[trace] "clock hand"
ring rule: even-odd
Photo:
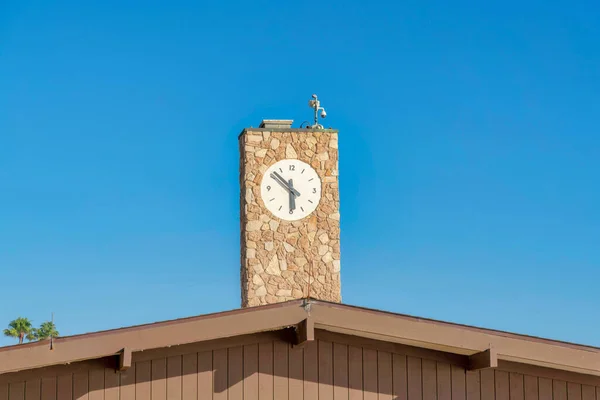
[[[286,182],[281,179],[280,179],[273,173],[272,172],[270,176],[288,192],[291,192]]]
[[[295,197],[296,197],[292,190],[293,190],[293,182],[291,178],[289,181],[289,189],[290,187],[289,196],[290,208],[290,212],[294,210],[295,210]]]
[[[275,171],[271,172],[271,177],[274,179],[281,185],[289,192],[293,192],[296,197],[300,197],[300,193],[297,190],[290,186],[284,178]]]
[[[272,172],[281,180],[282,183],[286,185],[289,191],[293,192],[296,197],[300,197],[300,193],[291,185],[280,175],[275,171]]]

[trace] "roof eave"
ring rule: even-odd
[[[54,341],[53,350],[45,343],[9,347],[0,350],[0,374],[119,355],[125,348],[129,353],[282,329],[291,326],[298,326],[310,316],[313,328],[366,338],[418,347],[471,357],[479,365],[484,358],[489,368],[493,367],[499,360],[533,365],[591,375],[600,376],[600,351],[594,348],[459,325],[333,303],[311,300],[310,315],[303,306],[304,300],[296,300],[285,303],[249,308],[177,320],[58,339]]]

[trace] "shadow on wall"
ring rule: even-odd
[[[363,393],[390,399],[397,397],[405,398],[394,393],[394,388],[407,392],[407,363],[416,363],[419,359],[412,361],[405,356],[325,341],[309,342],[302,347],[294,347],[282,340],[273,340],[256,343],[134,362],[131,369],[121,374],[121,398],[159,400],[215,398],[230,399],[293,399],[312,398],[363,398]]]

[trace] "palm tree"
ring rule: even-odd
[[[35,337],[35,328],[33,328],[31,322],[26,318],[20,317],[10,322],[8,328],[4,330],[4,335],[10,337],[19,338],[19,344],[22,344],[24,339],[33,340]]]
[[[59,336],[59,332],[58,332],[54,323],[55,322],[47,321],[41,324],[39,328],[35,329],[35,338],[38,340],[43,340],[51,338],[55,338]]]

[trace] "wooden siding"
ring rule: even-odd
[[[262,340],[255,342],[180,354],[176,348],[135,359],[131,368],[118,374],[114,368],[99,367],[92,364],[85,368],[74,368],[70,371],[58,369],[56,373],[46,371],[38,377],[30,371],[21,382],[15,374],[12,379],[0,382],[0,400],[285,400],[561,400],[600,400],[600,390],[594,386],[518,372],[503,370],[466,371],[461,367],[442,361],[410,354],[400,354],[342,341],[316,340],[299,349],[279,340]]]

